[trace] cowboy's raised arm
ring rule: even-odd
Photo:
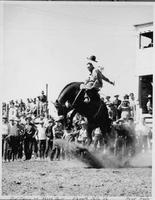
[[[106,77],[102,74],[102,79],[107,82],[113,85],[114,85],[114,82],[111,81]]]

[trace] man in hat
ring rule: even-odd
[[[135,121],[136,117],[136,106],[134,93],[130,93],[129,95],[129,99],[131,111],[131,116]]]
[[[57,143],[57,139],[62,139],[64,133],[63,128],[63,126],[61,122],[61,118],[59,116],[59,118],[55,120],[55,124],[52,129],[53,133],[53,147],[50,157],[51,155],[50,159],[52,160],[54,159],[54,155],[56,159],[59,160],[60,160],[60,156],[61,148],[58,142]]]
[[[5,159],[6,158],[6,154],[5,156],[7,150],[6,147],[6,142],[5,138],[10,134],[10,126],[7,120],[7,116],[3,116],[2,119],[2,158]]]
[[[16,118],[12,118],[11,120],[10,118],[10,125],[9,134],[6,138],[7,143],[9,147],[11,153],[11,157],[9,156],[10,158],[9,159],[13,158],[12,159],[13,161],[16,157],[17,158],[19,144],[18,141],[19,141],[18,138],[18,128],[16,122],[15,124]]]
[[[32,155],[33,137],[35,136],[35,135],[37,131],[36,127],[35,127],[33,123],[32,125],[31,118],[32,117],[27,117],[26,119],[26,123],[24,131],[24,146],[25,160],[30,160]]]
[[[130,119],[128,118],[131,117],[131,111],[129,99],[129,95],[126,94],[124,97],[124,99],[120,105],[119,105],[118,109],[121,113],[121,118],[125,120],[126,120]]]
[[[16,109],[15,104],[13,100],[10,102],[9,111],[9,119],[15,118],[17,114],[17,107]]]
[[[84,145],[86,144],[87,136],[87,122],[84,120],[83,120],[80,122],[81,128],[79,132],[79,135],[77,139],[78,142]]]
[[[96,62],[97,64],[96,58],[97,57],[93,55],[87,58],[90,61],[87,63],[87,67],[90,73],[89,77],[88,78],[85,82],[81,87],[81,89],[85,89],[88,90],[93,89],[95,93],[99,95],[98,93],[101,88],[102,88],[103,84],[102,80],[103,80],[113,85],[114,85],[114,82],[111,81],[106,77],[102,74],[101,70],[95,68],[94,65]],[[84,101],[87,103],[89,102],[89,99],[87,95],[86,96]]]
[[[108,111],[109,116],[112,120],[113,118],[113,105],[111,99],[110,101],[111,97],[110,96],[106,96],[105,104],[106,104]]]
[[[102,133],[100,128],[99,127],[97,128],[93,131],[94,137],[94,145],[95,151],[97,148],[99,144],[99,148],[100,150],[103,146],[104,142]]]
[[[42,115],[46,110],[47,97],[44,93],[44,91],[42,91],[41,94],[41,96],[39,96],[40,105],[41,113]]]
[[[112,98],[110,96],[106,96],[105,105],[106,103],[107,107],[112,103],[110,99]]]
[[[114,121],[118,120],[121,116],[121,114],[119,110],[118,109],[119,105],[121,104],[121,100],[119,99],[119,95],[115,94],[117,95],[114,96],[115,98],[113,102],[115,113],[114,111],[114,115],[113,118],[114,116]]]
[[[46,152],[45,151],[46,157],[47,159],[48,156],[50,151],[52,150],[53,146],[53,131],[54,121],[55,120],[52,119],[48,120],[48,125],[45,132],[47,139]]]
[[[43,119],[40,119],[39,125],[37,126],[38,132],[37,131],[38,140],[39,154],[40,159],[44,159],[45,157],[46,143],[46,133],[45,135],[46,127],[45,128],[44,123]]]
[[[15,122],[15,118],[11,118],[13,119],[10,119],[10,135],[17,136],[18,135],[18,131],[17,126]]]
[[[17,137],[17,145],[16,145],[18,150],[17,154],[18,152],[18,158],[21,159],[22,159],[23,155],[23,145],[24,131],[24,126],[21,122],[20,118],[16,118],[17,132],[18,132]]]

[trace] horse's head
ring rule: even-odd
[[[67,109],[66,105],[61,104],[57,99],[54,104],[54,105],[57,110],[57,112],[58,116],[63,115],[65,117],[67,114]]]

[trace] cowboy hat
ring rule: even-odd
[[[7,119],[7,117],[8,116],[4,115],[3,114],[2,119]]]
[[[22,120],[20,118],[16,118],[15,121],[19,121],[18,122]]]
[[[97,61],[96,60],[96,56],[92,55],[89,57],[87,57],[87,59],[94,62],[99,62]]]
[[[127,95],[124,95],[124,99],[129,99],[129,95],[125,94]]]
[[[10,121],[15,121],[15,119],[13,118],[11,118]]]
[[[31,116],[27,116],[25,119],[25,120],[30,119],[28,120],[32,120]]]

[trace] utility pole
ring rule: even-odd
[[[48,84],[46,84],[46,98],[47,96],[46,105],[46,110],[47,116],[49,114],[48,105]]]

